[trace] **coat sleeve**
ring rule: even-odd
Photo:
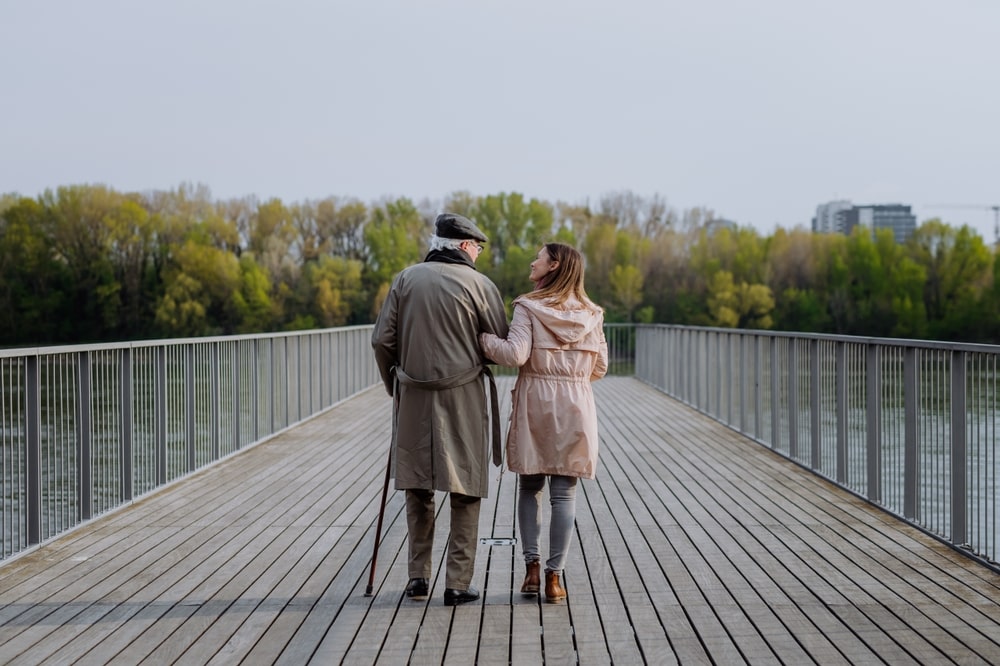
[[[602,320],[598,329],[600,333],[600,339],[598,352],[595,360],[595,364],[591,376],[591,380],[594,381],[605,376],[608,368],[608,346],[604,332],[603,319],[602,315]]]
[[[507,337],[508,327],[504,302],[497,287],[492,282],[487,280],[488,287],[485,291],[485,306],[480,313],[480,331],[493,334],[500,337]]]
[[[486,356],[498,364],[509,367],[519,367],[525,364],[530,356],[532,343],[532,333],[531,320],[524,308],[515,303],[513,318],[506,339],[490,333],[480,333],[480,343]]]
[[[398,309],[398,294],[395,282],[386,297],[375,323],[372,336],[372,345],[376,362],[387,393],[391,396],[393,395],[393,370],[398,363],[397,313]]]

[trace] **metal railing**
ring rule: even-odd
[[[3,533],[1,560],[22,551],[278,433],[379,382],[370,344],[371,325],[303,332],[10,350],[0,351],[0,483],[3,489],[0,523]]]
[[[1000,350],[999,346],[655,325],[637,327],[635,376],[936,536],[994,565],[1000,554],[1000,492],[997,485],[1000,480]]]
[[[370,344],[372,325],[303,332],[24,349],[0,350],[0,484],[2,491],[0,526],[4,534],[0,561],[54,537],[296,425],[360,391],[380,383]],[[633,374],[634,326],[609,324],[610,374]]]
[[[994,564],[1000,554],[1000,467],[998,437],[1000,417],[1000,347],[995,346],[654,325],[608,324],[609,374],[635,376],[934,535]],[[5,559],[298,424],[380,381],[370,348],[371,325],[305,332],[0,351],[0,481],[3,493],[0,514]]]

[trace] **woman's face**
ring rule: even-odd
[[[541,280],[558,266],[558,262],[551,259],[548,252],[547,248],[543,246],[538,252],[535,259],[530,265],[530,269],[529,279],[537,285]]]

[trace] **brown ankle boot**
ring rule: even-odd
[[[538,594],[540,589],[540,563],[537,561],[530,561],[526,563],[526,574],[521,589],[521,593],[526,596],[533,596]]]
[[[545,576],[546,581],[545,588],[545,599],[546,603],[559,603],[566,599],[566,590],[560,585],[560,572],[550,572],[546,571]]]

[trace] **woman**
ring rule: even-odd
[[[575,495],[578,478],[594,479],[598,453],[597,417],[591,382],[605,375],[607,368],[607,346],[603,331],[603,310],[588,298],[584,289],[583,257],[575,248],[559,243],[548,243],[539,250],[529,272],[536,289],[515,299],[512,323],[506,340],[489,333],[480,333],[480,343],[486,356],[501,365],[520,368],[512,396],[512,414],[506,448],[509,469],[519,474],[518,518],[527,573],[520,591],[528,597],[540,593],[539,537],[542,515],[539,500],[548,478],[552,521],[549,527],[549,555],[545,569],[545,601],[558,604],[567,597],[560,580],[575,522]]]

